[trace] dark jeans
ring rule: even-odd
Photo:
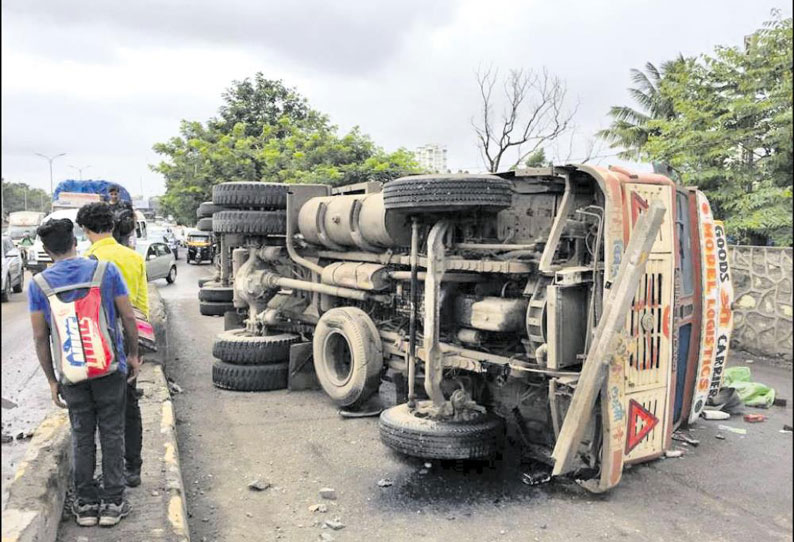
[[[142,446],[142,420],[136,387],[137,379],[127,384],[126,389],[125,426],[124,432],[125,436],[125,463],[128,471],[139,472],[142,464],[141,452]]]
[[[70,385],[61,386],[61,394],[68,406],[72,432],[73,452],[73,476],[77,498],[84,503],[97,503],[101,499],[106,501],[117,502],[123,498],[125,485],[123,470],[124,464],[124,425],[126,378],[126,373],[117,372],[107,376]],[[98,426],[99,430],[102,458],[103,490],[101,496],[94,478],[96,459],[95,433]]]

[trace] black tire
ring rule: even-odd
[[[318,380],[326,394],[339,406],[353,408],[362,404],[378,390],[383,364],[382,343],[376,327],[369,316],[361,309],[353,307],[332,308],[323,314],[316,326],[313,339],[313,353],[315,370]]]
[[[200,231],[210,232],[213,231],[213,217],[205,217],[207,218],[202,218],[197,221],[196,228]]]
[[[12,291],[15,293],[22,293],[24,288],[24,269],[20,274],[20,279],[19,284],[13,287]]]
[[[476,209],[493,212],[510,207],[512,200],[511,181],[499,177],[488,175],[419,175],[399,178],[386,183],[383,190],[385,209],[406,212],[415,210],[419,212],[457,212]]]
[[[249,336],[244,329],[227,330],[217,335],[213,343],[213,356],[226,362],[237,365],[267,365],[278,363],[288,362],[291,345],[299,341],[299,336],[287,333],[264,336]]]
[[[234,291],[232,286],[225,287],[213,282],[214,283],[206,283],[200,288],[198,296],[200,302],[225,302],[232,303]]]
[[[172,284],[175,282],[177,275],[177,270],[176,266],[172,266],[170,270],[169,269],[169,273],[166,277],[166,280],[168,284]]]
[[[256,182],[229,182],[213,186],[213,204],[233,208],[281,209],[286,209],[286,196],[289,188],[284,184]]]
[[[244,327],[244,316],[236,311],[227,311],[224,315],[224,331],[234,330],[239,329]]]
[[[208,202],[202,202],[196,210],[197,219],[198,218],[212,217],[213,213],[224,210],[228,208],[215,204],[211,201]]]
[[[214,277],[209,277],[211,278],[202,278],[198,279],[198,284],[199,288],[203,287],[206,284],[214,281]]]
[[[441,421],[416,417],[405,403],[385,410],[380,414],[379,427],[380,438],[385,445],[403,454],[416,457],[448,460],[485,459],[491,457],[498,449],[498,442],[503,430],[501,420],[490,414],[484,414],[474,420],[457,422]]]
[[[236,365],[217,360],[212,365],[212,381],[215,386],[222,389],[240,391],[266,391],[283,389],[287,388],[289,363],[283,363],[268,365]]]
[[[218,212],[212,217],[213,229],[216,233],[235,233],[259,235],[277,235],[286,233],[286,211],[263,211],[235,210]]]
[[[236,309],[231,302],[208,302],[200,301],[199,306],[200,314],[208,316],[223,316],[225,312]]]

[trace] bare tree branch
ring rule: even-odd
[[[572,128],[572,120],[578,108],[578,102],[571,110],[566,106],[567,88],[564,82],[544,68],[541,72],[518,70],[511,70],[502,82],[503,94],[501,111],[498,122],[494,119],[493,111],[498,105],[493,94],[493,89],[498,79],[498,71],[490,67],[476,71],[476,77],[481,99],[481,114],[476,122],[472,118],[472,126],[476,134],[483,162],[490,172],[498,171],[507,154],[515,156],[512,167],[516,167],[529,155],[560,136]]]

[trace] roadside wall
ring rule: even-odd
[[[730,256],[732,279],[735,295],[734,328],[732,342],[733,346],[754,354],[792,360],[792,248],[747,246],[730,246]]]

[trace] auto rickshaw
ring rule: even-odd
[[[187,240],[187,262],[201,263],[203,261],[207,261],[212,262],[214,255],[214,246],[211,238],[212,234],[209,232],[194,231],[188,233]]]

